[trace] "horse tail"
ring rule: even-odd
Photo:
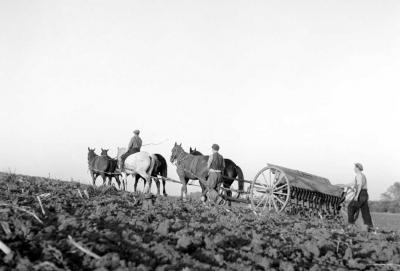
[[[161,167],[161,173],[160,171],[161,176],[166,177],[168,176],[168,166],[166,161],[165,158],[160,155]]]
[[[244,175],[242,170],[237,164],[236,167],[238,182],[238,190],[243,191],[244,189]]]

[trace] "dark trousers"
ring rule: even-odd
[[[207,179],[207,183],[209,191],[208,195],[212,201],[217,202],[220,197],[219,196],[218,192],[219,184],[221,183],[222,177],[220,172],[218,172],[210,171]]]
[[[221,174],[220,172],[216,172],[210,171],[209,174],[207,181],[209,189],[217,189],[218,186],[221,182]]]
[[[127,157],[130,155],[141,151],[140,150],[139,148],[133,148],[131,149],[130,149],[125,153],[121,155],[120,160],[120,168],[123,169],[124,165],[124,163]]]
[[[366,189],[362,189],[360,192],[357,200],[353,200],[349,203],[348,208],[348,223],[350,224],[354,224],[358,216],[360,209],[362,216],[363,220],[366,225],[372,228],[373,226],[368,204],[368,197],[369,199],[368,193]]]

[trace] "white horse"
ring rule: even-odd
[[[150,193],[152,179],[151,174],[153,171],[155,164],[156,158],[155,156],[143,151],[136,153],[132,154],[127,157],[124,163],[124,169],[121,173],[123,182],[124,190],[126,190],[127,186],[127,176],[132,175],[136,180],[136,174],[146,180],[146,185],[145,190],[144,188],[145,193]],[[123,148],[118,148],[118,161],[121,155],[127,150]]]

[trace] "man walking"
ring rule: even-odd
[[[354,224],[357,218],[359,211],[361,210],[362,217],[365,225],[367,225],[369,229],[373,229],[373,225],[369,209],[368,202],[369,196],[367,190],[367,181],[366,177],[363,173],[363,167],[361,163],[356,163],[354,169],[356,174],[354,182],[346,185],[340,185],[343,187],[353,187],[355,190],[355,194],[353,198],[350,202],[348,206],[348,224]]]
[[[219,145],[213,143],[212,148],[212,153],[209,157],[208,164],[207,162],[207,167],[209,170],[209,174],[207,180],[207,182],[209,190],[209,195],[212,201],[216,202],[219,204],[221,202],[222,198],[219,197],[218,192],[218,188],[221,182],[221,178],[223,170],[224,170],[225,166],[224,158],[219,153]]]
[[[128,145],[127,150],[124,154],[121,155],[120,160],[120,168],[122,172],[124,164],[124,163],[127,157],[132,154],[139,152],[141,152],[140,151],[142,144],[142,139],[139,137],[140,131],[138,130],[133,131],[134,135],[131,139]]]

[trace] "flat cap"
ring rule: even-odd
[[[356,166],[359,170],[363,171],[363,165],[360,163],[355,163],[355,168]]]
[[[218,144],[213,144],[212,147],[212,149],[218,151],[220,147],[219,146]]]
[[[134,134],[139,135],[140,131],[138,130],[134,130],[133,132]]]

